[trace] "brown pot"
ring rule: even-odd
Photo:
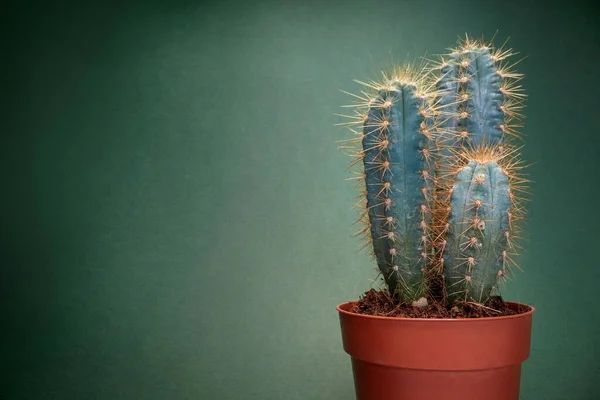
[[[464,319],[430,319],[383,317],[357,314],[352,312],[352,302],[338,305],[344,350],[351,356],[357,400],[519,400],[521,363],[529,357],[533,307],[518,303],[508,303],[513,310],[524,309],[529,311],[516,315],[499,317]]]

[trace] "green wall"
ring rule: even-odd
[[[1,6],[1,169],[2,173],[0,298],[1,336],[0,399],[134,399],[347,400],[353,398],[351,367],[341,345],[335,305],[368,290],[375,267],[352,237],[354,188],[346,179],[348,159],[337,150],[336,140],[346,137],[334,115],[349,98],[337,89],[358,90],[352,79],[374,77],[383,62],[443,52],[461,34],[511,36],[510,44],[528,57],[520,66],[529,96],[524,157],[535,164],[529,170],[534,181],[528,240],[520,262],[525,271],[503,292],[506,298],[536,305],[532,354],[523,371],[522,400],[598,400],[600,330],[598,240],[600,77],[600,30],[594,4],[572,1],[535,7],[525,2],[443,1],[234,1],[207,3],[178,1],[123,3],[12,2]]]

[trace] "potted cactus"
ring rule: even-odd
[[[360,82],[366,89],[354,95],[356,111],[348,124],[355,137],[347,141],[341,148],[355,148],[353,164],[360,168],[355,178],[361,187],[358,206],[367,248],[371,250],[384,286],[380,292],[372,289],[358,300],[338,305],[344,349],[351,356],[357,400],[518,400],[521,364],[529,355],[533,306],[505,301],[498,295],[499,286],[518,267],[514,261],[518,249],[519,227],[525,213],[523,203],[527,181],[521,174],[519,127],[524,96],[518,83],[522,76],[513,70],[509,60],[513,52],[466,36],[450,53],[416,68],[411,65],[393,67],[378,81]]]

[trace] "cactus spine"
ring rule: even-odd
[[[356,137],[348,142],[357,146],[354,165],[363,167],[356,179],[363,185],[358,205],[362,210],[360,219],[365,225],[360,232],[366,237],[381,274],[391,293],[401,302],[410,302],[429,295],[430,277],[443,277],[447,299],[451,304],[463,301],[485,302],[507,276],[517,247],[513,240],[518,237],[518,223],[525,216],[520,201],[526,181],[518,175],[521,166],[514,140],[519,138],[517,131],[524,96],[518,83],[522,76],[512,71],[504,60],[514,54],[511,50],[497,49],[480,40],[472,40],[467,37],[427,73],[407,67],[396,68],[379,81],[359,82],[368,89],[355,96],[357,110],[348,123]]]

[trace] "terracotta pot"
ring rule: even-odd
[[[521,363],[529,357],[533,307],[517,303],[508,303],[515,310],[521,308],[529,311],[513,316],[471,319],[427,319],[382,317],[362,315],[351,312],[352,302],[338,305],[344,350],[351,356],[357,400],[519,400]]]

